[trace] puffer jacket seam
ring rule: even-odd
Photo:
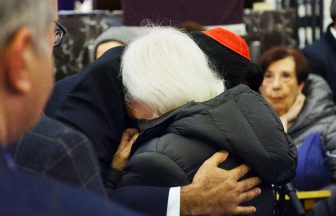
[[[150,150],[142,153],[140,153],[138,154],[133,156],[133,158],[135,158],[141,155],[141,156],[145,154],[151,153],[155,153],[163,156],[167,158],[177,166],[182,172],[186,178],[187,179],[189,179],[187,175],[186,176],[187,171],[183,169],[181,165],[176,161],[174,160],[170,157],[159,151],[155,150],[156,151],[151,150],[150,152]],[[160,141],[158,140],[156,144],[155,145],[157,150],[157,143]]]

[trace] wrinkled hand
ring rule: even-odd
[[[112,167],[113,168],[122,171],[125,167],[129,159],[131,149],[134,142],[138,136],[138,131],[134,128],[129,128],[125,130],[122,135],[121,141],[118,148],[116,153],[115,154],[111,165]]]
[[[246,202],[260,195],[261,191],[259,188],[253,188],[262,182],[260,179],[256,177],[249,178],[241,181],[237,181],[246,174],[249,170],[248,166],[244,165],[241,165],[231,170],[225,170],[217,167],[226,160],[228,153],[226,152],[217,152],[201,166],[194,177],[192,184],[181,188],[181,214],[184,215],[228,215],[226,216],[241,214],[250,214],[255,212],[256,208],[252,206],[240,206],[241,203]]]

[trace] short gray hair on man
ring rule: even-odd
[[[47,39],[42,36],[47,32],[52,16],[51,14],[52,0],[0,0],[0,53],[2,52],[6,45],[12,38],[19,29],[23,27],[27,27],[31,31],[35,47],[39,51],[46,45]]]
[[[166,113],[187,103],[192,101],[201,102],[208,100],[222,93],[225,89],[224,83],[209,65],[207,57],[193,40],[186,34],[170,27],[154,27],[150,32],[145,35],[140,37],[128,45],[122,57],[121,69],[122,81],[126,91],[126,101],[129,102],[133,101],[137,102],[144,103],[160,114]]]
[[[330,15],[334,23],[335,21],[336,23],[336,0],[332,0],[330,7]]]

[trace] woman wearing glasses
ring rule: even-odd
[[[263,82],[260,88],[260,92],[267,101],[275,110],[280,117],[286,130],[298,148],[298,159],[297,174],[293,182],[297,189],[302,190],[317,190],[328,186],[335,191],[336,177],[336,109],[331,90],[325,80],[318,76],[313,74],[308,75],[308,63],[303,54],[298,50],[294,48],[284,47],[275,47],[265,52],[260,58],[258,63],[261,67],[264,77]],[[317,205],[315,205],[316,215],[328,215],[328,211],[335,213],[336,211],[335,192],[333,198],[329,199],[329,204],[322,201]]]

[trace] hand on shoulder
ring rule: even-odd
[[[246,165],[241,165],[231,170],[225,170],[218,167],[218,166],[225,161],[228,156],[228,152],[217,152],[202,165],[194,177],[192,184],[182,187],[181,192],[181,215],[227,215],[250,214],[255,212],[256,208],[252,206],[240,206],[240,204],[249,201],[258,196],[261,192],[261,190],[255,187],[262,182],[260,179],[256,177],[249,178],[241,181],[238,180],[245,175],[249,171],[249,167]]]

